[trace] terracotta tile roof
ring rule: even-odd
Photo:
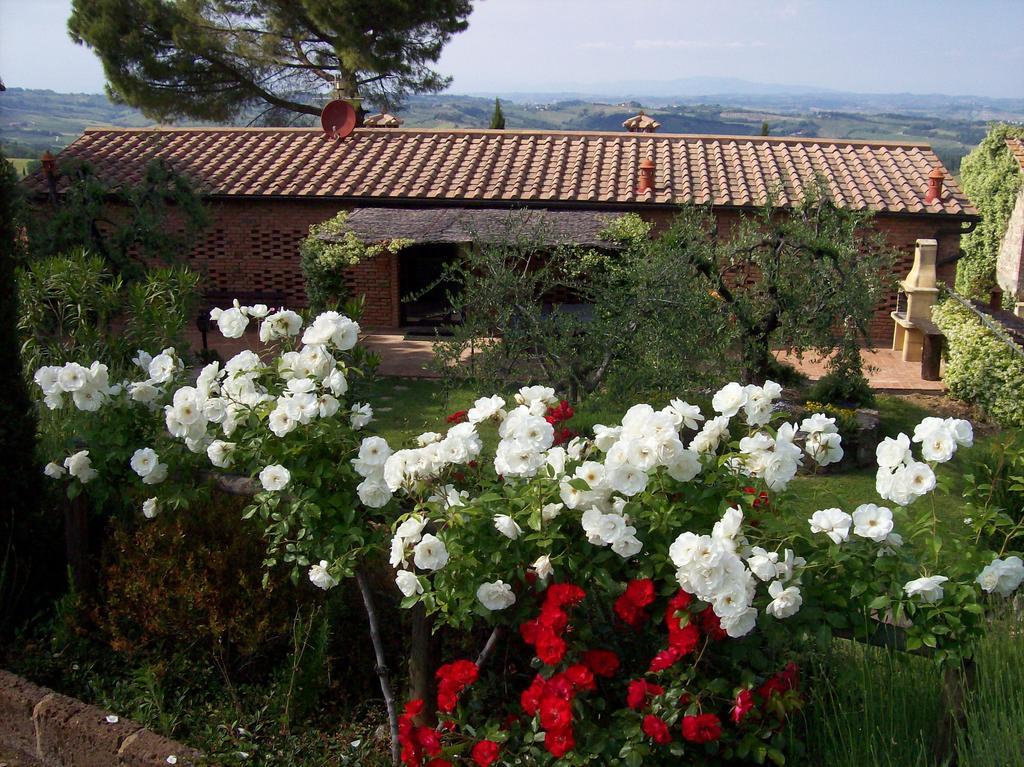
[[[1006,142],[1015,157],[1021,165],[1022,172],[1024,172],[1024,139],[1020,138],[1007,138]]]
[[[837,203],[853,209],[892,213],[921,213],[971,217],[978,214],[948,173],[942,198],[931,205],[924,202],[928,174],[942,163],[928,145],[779,137],[538,131],[358,129],[346,139],[332,142],[316,129],[159,128],[151,129],[90,129],[61,153],[61,159],[83,158],[114,183],[137,180],[149,160],[161,157],[192,178],[209,194],[220,196],[289,196],[413,202],[510,203],[539,206],[566,203],[624,206],[676,205],[689,202],[742,207],[761,205],[773,189],[780,206],[797,204],[817,175],[823,178]],[[656,163],[654,190],[637,194],[638,164],[648,156]],[[39,172],[25,182],[41,194],[46,188]]]

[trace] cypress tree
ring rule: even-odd
[[[495,103],[494,111],[491,118],[490,127],[492,129],[502,130],[505,129],[505,118],[500,103],[500,99],[496,98]]]

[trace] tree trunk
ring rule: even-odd
[[[423,699],[424,706],[421,714],[418,718],[420,724],[431,726],[436,725],[436,689],[434,676],[438,651],[438,643],[433,631],[433,620],[426,615],[426,610],[422,604],[417,604],[409,611],[411,627],[408,664],[409,676],[409,699]]]
[[[64,509],[66,556],[71,575],[73,589],[80,594],[92,594],[95,589],[95,575],[93,571],[88,521],[88,505],[84,496],[80,494],[66,505]]]

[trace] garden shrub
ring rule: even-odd
[[[1024,180],[1019,163],[1004,141],[1009,137],[1024,137],[1024,129],[1020,125],[994,124],[980,144],[963,159],[961,166],[961,177],[964,193],[978,208],[981,218],[975,229],[962,237],[962,248],[964,255],[957,263],[956,289],[963,295],[986,301],[996,284],[995,273],[998,253],[1020,189],[1024,186]]]
[[[205,503],[198,503],[173,515],[163,515],[140,527],[137,521],[115,523],[107,543],[101,601],[95,614],[99,630],[116,651],[127,654],[165,651],[186,652],[194,656],[214,654],[233,664],[255,654],[281,650],[287,640],[298,596],[293,586],[274,577],[263,588],[261,568],[264,545],[250,527],[240,520],[243,500],[219,495]]]
[[[1009,348],[1005,341],[986,328],[972,312],[954,300],[948,298],[933,309],[933,319],[946,337],[946,364],[944,380],[951,396],[975,404],[996,421],[1007,426],[1024,427],[1024,356]]]
[[[308,235],[300,241],[298,248],[301,268],[305,279],[305,289],[309,307],[314,313],[340,309],[349,296],[345,282],[345,269],[359,263],[363,260],[387,253],[397,253],[413,241],[397,238],[369,245],[360,241],[347,225],[347,213],[343,211],[328,220],[310,226]],[[325,241],[324,237],[341,238]]]
[[[236,305],[213,313],[223,335],[238,338],[254,318],[279,355],[271,361],[243,351],[223,366],[208,364],[194,380],[171,352],[150,359],[127,387],[109,386],[100,363],[39,370],[37,381],[55,410],[86,407],[85,418],[111,419],[77,454],[56,454],[45,470],[78,494],[106,484],[139,503],[143,516],[173,515],[195,503],[197,476],[245,487],[251,495],[242,517],[258,520],[267,543],[263,578],[279,573],[328,591],[354,577],[367,609],[381,690],[389,711],[394,757],[418,766],[437,759],[489,765],[496,762],[652,765],[784,762],[789,728],[806,701],[806,670],[798,666],[809,645],[827,648],[837,633],[869,642],[888,615],[909,651],[930,651],[936,663],[954,669],[971,654],[985,623],[986,594],[1011,596],[1024,581],[1024,564],[1014,551],[1020,529],[1011,519],[979,509],[992,549],[973,545],[974,529],[941,533],[933,504],[917,502],[938,487],[940,468],[973,442],[973,428],[964,420],[929,418],[877,447],[876,502],[793,515],[786,489],[802,465],[834,465],[844,454],[836,420],[820,412],[788,423],[780,385],[728,383],[712,395],[710,412],[676,398],[660,410],[641,402],[591,435],[573,435],[574,408],[547,386],[526,386],[508,398],[494,394],[449,417],[446,434],[429,432],[400,447],[368,433],[374,410],[357,396],[361,364],[357,323],[327,311],[307,325],[294,312]],[[370,572],[387,556],[403,606],[433,622],[438,633],[494,637],[479,654],[450,655],[436,667],[436,692],[419,686],[399,717],[389,679]],[[407,638],[410,659],[429,664],[424,639]]]

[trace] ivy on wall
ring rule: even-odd
[[[947,345],[947,361],[944,379],[951,395],[959,399],[976,404],[996,421],[1007,426],[1024,427],[1024,357],[1018,354],[994,333],[983,325],[973,313],[952,299],[947,299],[933,308],[933,319],[946,337]]]
[[[994,124],[983,141],[962,161],[961,178],[964,192],[977,207],[982,217],[975,230],[963,238],[962,245],[964,256],[958,263],[956,286],[957,292],[967,297],[986,299],[995,285],[995,274],[998,252],[1019,192],[1024,184],[1020,164],[1004,141],[1009,137],[1024,137],[1024,127],[1005,124]]]
[[[348,297],[344,279],[344,270],[365,260],[385,253],[395,253],[412,244],[411,240],[398,238],[370,244],[362,243],[347,225],[347,212],[341,212],[330,219],[310,226],[309,233],[299,244],[300,263],[304,276],[306,293],[311,311],[315,313],[338,309]]]

